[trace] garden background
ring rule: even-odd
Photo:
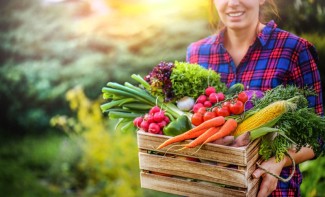
[[[140,189],[136,137],[134,133],[120,133],[114,131],[114,122],[109,120],[100,112],[99,105],[104,102],[101,97],[101,89],[109,81],[122,82],[126,81],[131,82],[130,75],[135,72],[143,76],[161,61],[184,61],[186,49],[189,43],[210,35],[208,1],[196,0],[1,0],[0,5],[0,138],[0,191],[8,197],[15,196],[130,196],[170,196],[172,195]],[[279,27],[292,31],[314,43],[320,56],[319,69],[324,82],[325,77],[325,2],[321,0],[278,0],[280,11],[280,19],[275,19]],[[302,188],[303,196],[319,196],[325,193],[325,157],[301,164],[304,176]]]

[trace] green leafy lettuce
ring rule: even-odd
[[[172,71],[170,78],[172,82],[173,91],[175,99],[178,100],[183,97],[188,96],[193,98],[197,98],[201,94],[202,94],[207,87],[210,86],[214,86],[217,92],[222,91],[223,93],[226,89],[225,84],[220,81],[220,76],[221,75],[210,69],[206,69],[201,66],[197,64],[192,64],[184,62],[177,62],[176,60],[175,65]]]

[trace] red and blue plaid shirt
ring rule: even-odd
[[[188,47],[187,54],[187,62],[199,64],[205,68],[209,68],[214,70],[220,74],[222,82],[226,83],[228,87],[236,83],[242,83],[246,87],[252,90],[259,90],[264,91],[275,87],[281,84],[294,84],[301,87],[307,86],[315,89],[318,95],[308,97],[309,106],[315,108],[316,113],[323,115],[322,93],[320,75],[317,66],[318,56],[313,45],[307,41],[290,33],[278,28],[274,21],[270,21],[257,36],[257,38],[237,67],[232,58],[224,46],[224,34],[225,30],[221,30],[219,34],[213,35],[193,43]],[[300,196],[300,185],[302,181],[302,176],[298,166],[293,178],[287,183],[278,181],[278,186],[271,196]],[[287,167],[282,170],[281,176],[288,177],[292,171],[292,167]]]

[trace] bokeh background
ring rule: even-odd
[[[135,133],[122,133],[114,131],[114,122],[109,120],[101,113],[99,106],[104,102],[101,97],[101,89],[109,81],[122,82],[132,82],[130,76],[133,72],[145,76],[159,61],[185,61],[186,48],[190,43],[214,33],[209,24],[209,0],[1,0],[0,6],[0,192],[8,197],[61,196],[129,196],[173,196],[168,194],[147,190],[140,188],[136,138]],[[323,82],[325,78],[325,0],[277,0],[281,17],[275,19],[279,27],[293,32],[307,39],[316,46],[320,57],[319,68]],[[300,165],[304,176],[302,188],[303,196],[320,196],[325,194],[325,158],[320,158]]]

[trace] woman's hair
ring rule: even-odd
[[[267,22],[269,20],[274,19],[274,16],[277,20],[279,17],[278,8],[275,2],[275,0],[265,0],[265,2],[261,7],[260,5],[259,21],[263,23]],[[213,32],[218,31],[224,27],[224,24],[220,21],[214,4],[214,0],[210,0],[209,3],[210,3],[209,8],[210,6],[209,15],[209,20],[210,26]]]

